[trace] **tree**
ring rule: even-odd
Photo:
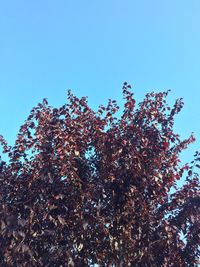
[[[174,117],[183,107],[182,99],[177,100],[172,108],[165,102],[169,91],[160,93],[151,93],[146,95],[144,101],[137,105],[129,84],[123,83],[123,94],[125,101],[123,113],[119,119],[116,114],[119,108],[115,100],[109,100],[107,106],[100,106],[96,113],[88,105],[87,98],[78,99],[69,90],[67,103],[58,109],[49,106],[46,99],[33,109],[19,132],[14,146],[10,147],[1,136],[3,151],[10,157],[8,162],[1,161],[0,172],[0,265],[8,267],[13,266],[50,266],[91,266],[95,264],[103,266],[194,266],[198,263],[200,239],[200,197],[199,176],[195,169],[199,167],[200,155],[197,151],[191,164],[180,164],[180,152],[195,140],[192,134],[187,140],[181,141],[179,136],[173,132]],[[181,179],[185,179],[183,186],[178,188],[176,182]]]

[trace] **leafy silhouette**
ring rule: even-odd
[[[147,94],[142,102],[137,105],[129,84],[123,84],[124,109],[121,117],[117,116],[118,106],[115,100],[109,100],[107,106],[99,106],[97,113],[89,107],[86,96],[79,99],[68,91],[68,103],[58,108],[49,107],[47,99],[31,110],[29,117],[21,127],[14,146],[10,147],[1,135],[0,140],[3,150],[9,157],[9,161],[0,163],[0,266],[11,267],[50,266],[110,266],[194,266],[198,263],[200,239],[200,197],[199,176],[196,171],[200,166],[200,153],[196,152],[192,164],[180,164],[180,152],[196,139],[192,135],[184,141],[173,131],[174,117],[183,108],[183,99],[178,99],[172,108],[166,102],[167,92]],[[185,182],[181,188],[177,188],[177,181],[185,177]]]

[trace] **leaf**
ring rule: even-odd
[[[169,143],[166,141],[164,141],[163,144],[163,148],[166,149],[169,147]]]
[[[75,156],[79,157],[80,156],[80,152],[76,150],[75,151]]]
[[[65,225],[65,219],[60,216],[58,216],[58,219],[61,225]]]
[[[26,236],[26,235],[23,231],[19,231],[18,233],[24,240]]]
[[[83,244],[81,242],[77,248],[78,251],[80,252],[83,248]]]
[[[6,228],[6,224],[5,224],[4,220],[1,220],[1,230],[4,230]]]
[[[22,253],[29,251],[29,246],[25,244],[23,244],[21,248]]]
[[[44,98],[43,100],[43,104],[45,105],[49,105],[48,104],[47,98]]]
[[[18,224],[23,227],[26,225],[27,221],[23,219],[19,218],[18,220]]]
[[[114,244],[115,250],[119,251],[119,249],[118,242],[116,240]]]
[[[52,210],[57,209],[57,206],[55,205],[49,205],[49,209]]]
[[[53,197],[57,200],[60,199],[62,199],[64,198],[64,194],[59,194]]]

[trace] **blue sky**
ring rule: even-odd
[[[67,89],[71,88],[77,96],[88,96],[90,105],[95,108],[100,104],[104,104],[108,98],[117,99],[122,104],[121,86],[124,81],[131,83],[137,100],[141,100],[146,93],[153,90],[160,91],[171,89],[170,104],[178,97],[183,97],[185,101],[185,108],[176,120],[176,131],[186,138],[193,131],[196,135],[197,141],[184,156],[184,160],[189,160],[195,150],[200,149],[200,126],[199,122],[200,114],[200,15],[200,0],[170,0],[166,1],[154,0],[126,0],[76,1],[60,0],[54,1],[50,0],[18,1],[8,0],[0,2],[0,133],[12,144],[19,128],[28,115],[31,108],[45,97],[49,99],[50,104],[58,106],[65,102]]]

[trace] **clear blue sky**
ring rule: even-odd
[[[121,104],[121,86],[123,82],[127,81],[134,85],[134,91],[137,99],[141,100],[144,94],[152,90],[160,91],[172,88],[170,102],[181,96],[185,99],[185,108],[177,118],[176,129],[185,138],[193,131],[198,139],[184,158],[188,159],[196,149],[200,148],[200,25],[200,0],[169,0],[165,1],[155,0],[120,0],[105,0],[97,1],[81,0],[77,1],[61,0],[54,1],[48,0],[21,1],[8,0],[0,2],[0,132],[12,144],[20,126],[28,115],[31,108],[45,97],[49,99],[50,104],[58,106],[64,103],[66,98],[66,89],[71,88],[77,96],[89,96],[89,102],[94,108],[99,104],[106,103],[106,99],[111,98],[117,99]]]

